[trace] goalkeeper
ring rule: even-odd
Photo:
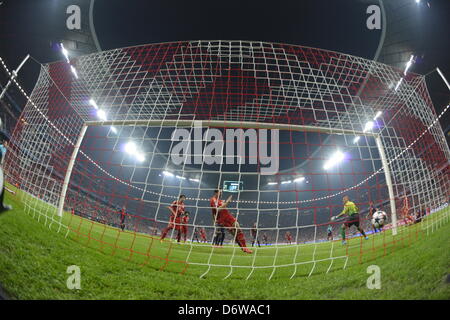
[[[346,243],[346,229],[352,227],[350,226],[355,225],[356,227],[365,239],[368,240],[368,238],[365,234],[363,229],[360,227],[359,210],[357,206],[352,202],[350,201],[348,195],[343,197],[344,208],[342,212],[336,216],[332,217],[331,220],[333,221],[342,216],[347,214],[347,218],[345,219],[344,223],[341,227],[342,243],[344,246]]]

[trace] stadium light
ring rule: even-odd
[[[174,176],[171,172],[165,171],[163,171],[163,174],[166,176],[173,177]]]
[[[404,74],[405,76],[412,65],[414,61],[413,62],[414,58],[414,55],[411,55],[409,60],[406,64],[405,71],[404,70]]]
[[[134,142],[128,142],[125,146],[125,151],[129,154],[135,154],[137,150],[137,148]]]
[[[375,120],[379,118],[380,116],[381,118],[382,112],[383,111],[378,111],[375,116],[374,119]]]
[[[198,179],[190,178],[189,180],[193,182],[200,182],[200,180]]]
[[[183,180],[186,180],[186,178],[178,175],[176,175],[176,178]]]
[[[103,110],[99,109],[97,112],[97,115],[100,120],[106,121],[107,119],[106,112]]]
[[[397,84],[395,88],[395,91],[397,91],[403,81],[403,78],[401,78]]]
[[[290,180],[286,180],[288,181],[282,181],[281,184],[289,184],[293,182]]]
[[[305,180],[305,177],[299,177],[295,179],[294,178],[294,182],[301,182]]]
[[[358,143],[359,139],[360,141],[360,136],[359,136],[355,137],[355,139],[353,141],[354,144]]]
[[[375,123],[372,121],[368,121],[365,125],[365,127],[363,131],[363,132],[367,132],[372,130],[374,127]]]
[[[324,168],[326,170],[327,170],[342,162],[345,158],[345,154],[340,151],[336,151],[330,159],[325,163]]]
[[[91,105],[96,109],[98,110],[99,109],[97,103],[92,99],[89,100],[90,105]]]
[[[71,72],[72,72],[76,79],[78,79],[78,75],[76,70],[75,67],[74,68],[71,64],[70,69],[71,67]]]
[[[136,159],[140,162],[144,162],[145,160],[145,156],[142,152],[138,151],[136,144],[133,142],[131,141],[127,143],[124,148],[125,152],[136,157]]]
[[[145,161],[145,157],[142,153],[138,153],[136,156],[136,157],[139,162],[143,162]]]
[[[278,185],[278,183],[276,182],[269,182],[268,185]]]
[[[111,126],[111,131],[115,134],[117,134],[117,129],[113,126]]]
[[[60,45],[62,53],[64,56],[68,64],[69,63],[70,63],[68,51],[65,48],[63,44],[64,43],[60,43]]]

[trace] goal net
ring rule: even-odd
[[[111,255],[153,268],[202,276],[233,277],[291,277],[328,272],[383,255],[391,254],[448,220],[449,172],[450,153],[431,100],[424,77],[362,58],[313,48],[273,43],[238,41],[196,41],[146,45],[112,50],[43,65],[36,85],[28,100],[13,134],[5,166],[8,182],[19,191],[26,211],[65,236]],[[239,222],[239,231],[225,223],[214,223],[211,204],[216,188],[222,191],[221,200],[233,196],[226,210]],[[368,237],[366,241],[355,226],[341,229],[345,221],[331,218],[342,212],[344,195],[357,205],[359,213],[359,225]],[[387,216],[382,232],[374,232],[371,215],[378,210],[384,211]],[[185,215],[173,219],[170,208],[184,194]],[[242,252],[244,240],[253,253]],[[343,229],[347,243],[341,243]]]

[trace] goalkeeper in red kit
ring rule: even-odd
[[[221,194],[221,190],[215,190],[214,195],[210,200],[210,205],[212,209],[212,213],[215,224],[216,223],[223,226],[228,229],[230,233],[234,236],[235,240],[241,248],[245,253],[252,253],[252,251],[246,247],[246,243],[244,235],[236,219],[227,209],[228,204],[231,202],[232,196],[228,197],[228,198],[225,202],[220,199]]]
[[[170,211],[170,217],[168,227],[163,230],[162,233],[160,241],[161,241],[166,237],[168,232],[173,229],[175,228],[176,230],[180,231],[181,227],[181,221],[183,212],[184,214],[185,207],[184,202],[186,198],[186,196],[184,195],[180,195],[178,200],[173,201],[172,203],[168,208]]]

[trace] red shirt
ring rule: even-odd
[[[178,217],[185,211],[185,207],[184,203],[182,203],[177,200],[175,201],[173,201],[170,207],[172,208],[173,212],[171,211],[171,217],[174,217],[176,215]],[[174,211],[175,213],[175,215],[173,213]]]
[[[403,206],[404,208],[409,209],[408,199],[406,196],[403,200]]]
[[[215,197],[212,197],[210,200],[210,205],[212,209],[213,218],[214,217],[215,217],[217,212],[217,208],[221,207],[223,204],[223,200],[220,199]],[[224,209],[220,209],[222,210],[219,210],[219,214],[228,213],[228,210]]]
[[[187,224],[189,220],[189,217],[188,216],[184,216],[182,219],[182,222],[185,224]]]

